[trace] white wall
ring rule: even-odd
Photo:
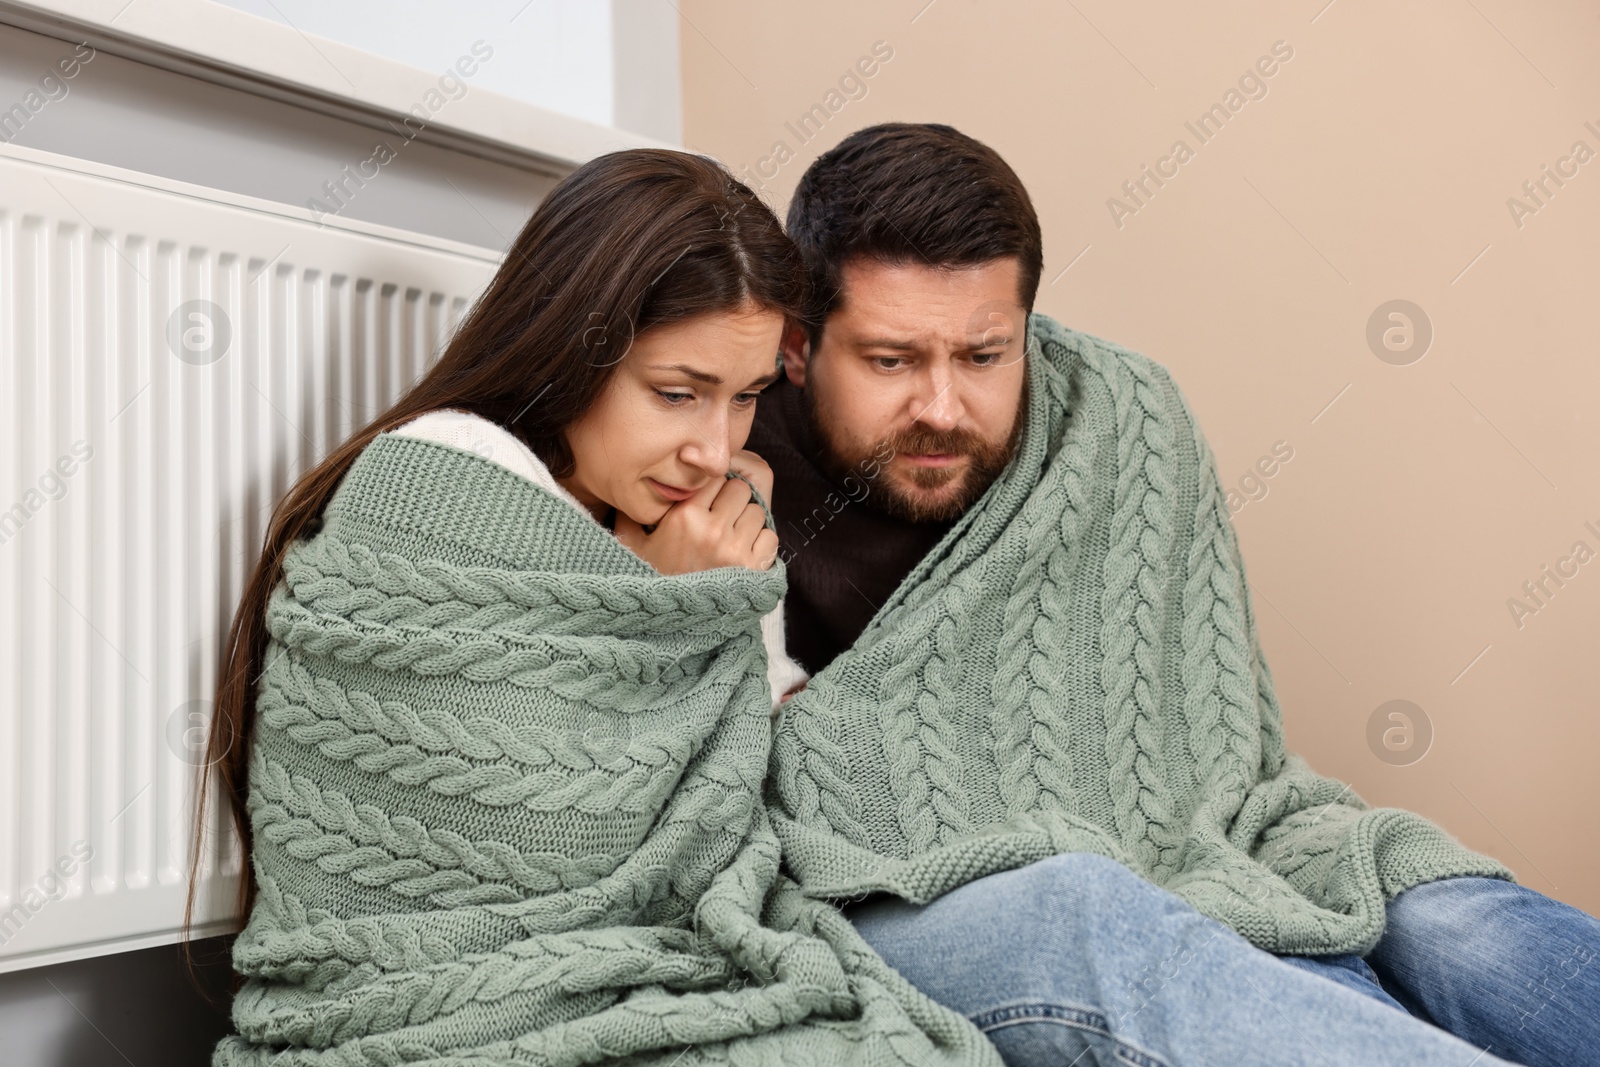
[[[289,25],[308,35],[331,39],[426,70],[445,70],[473,40],[483,39],[495,48],[495,58],[473,82],[480,87],[563,113],[674,144],[681,143],[677,13],[669,0],[485,0],[450,4],[424,0],[216,0],[231,7]]]

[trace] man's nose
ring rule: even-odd
[[[957,384],[949,366],[936,364],[921,377],[920,386],[911,402],[911,421],[923,423],[937,430],[951,430],[961,421],[964,411]]]

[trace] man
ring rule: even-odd
[[[811,896],[857,902],[844,911],[871,945],[926,994],[978,1022],[1010,1063],[1351,1063],[1593,1063],[1600,1033],[1600,921],[1514,883],[1508,870],[1415,814],[1368,805],[1287,751],[1213,458],[1181,392],[1161,364],[1030,313],[1043,265],[1039,224],[1020,180],[992,150],[946,126],[893,124],[862,130],[817,160],[802,178],[787,217],[816,289],[806,325],[783,340],[784,379],[763,395],[748,446],[774,468],[773,509],[789,579],[786,625],[790,652],[813,676],[779,710],[769,793],[788,868]]]

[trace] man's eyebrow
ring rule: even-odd
[[[921,346],[917,342],[903,339],[875,338],[856,342],[857,347],[863,349],[881,348],[897,351],[919,351]],[[983,348],[1010,345],[1011,339],[1010,335],[991,340],[987,340],[987,333],[978,336],[978,344],[967,346],[971,348]]]

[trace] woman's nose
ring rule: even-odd
[[[712,476],[722,476],[729,468],[731,450],[726,420],[710,420],[708,425],[694,425],[691,437],[680,452],[686,462]]]

